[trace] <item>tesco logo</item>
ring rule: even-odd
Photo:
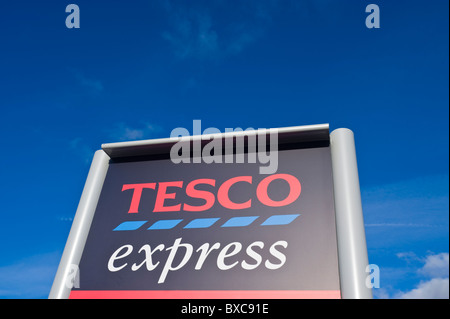
[[[254,185],[252,176],[239,176],[230,178],[219,185],[215,179],[205,178],[196,179],[186,183],[182,181],[157,182],[132,184],[123,184],[122,192],[131,192],[131,201],[128,211],[129,215],[139,213],[139,208],[145,188],[156,191],[156,197],[152,212],[156,213],[169,212],[199,212],[206,211],[212,208],[216,201],[223,207],[232,210],[238,210],[250,208],[255,200],[268,207],[277,207],[286,206],[296,201],[301,193],[301,183],[295,176],[288,174],[275,174],[266,177]],[[288,246],[288,241],[281,239],[267,244],[261,240],[257,240],[245,246],[240,241],[224,242],[206,242],[198,247],[186,241],[181,237],[175,239],[171,246],[161,243],[146,243],[140,247],[135,247],[131,244],[125,244],[115,250],[111,255],[106,268],[112,273],[127,271],[135,272],[142,268],[151,272],[159,270],[159,276],[155,278],[158,284],[164,284],[169,273],[193,266],[195,270],[201,270],[206,260],[214,260],[213,262],[220,271],[228,271],[234,268],[241,268],[245,270],[252,270],[261,267],[271,270],[278,270],[287,262],[287,257],[284,252]],[[272,199],[268,191],[269,187],[275,180],[281,180],[289,186],[289,190],[283,199]],[[293,221],[299,214],[274,215],[266,219],[261,225],[286,225]],[[241,203],[234,202],[229,196],[230,190],[238,185],[249,191],[248,199]],[[244,226],[249,224],[260,216],[245,216],[243,217],[233,217],[220,227]],[[205,228],[210,226],[221,218],[201,218],[191,221],[184,229]],[[147,229],[170,229],[182,221],[182,219],[160,220]],[[145,221],[126,221],[113,230],[134,230],[148,222]],[[177,194],[181,194],[180,190],[185,193],[188,198],[201,199],[204,203],[196,206],[177,200]],[[211,190],[199,189],[200,185],[207,185]],[[195,260],[195,265],[189,262]],[[263,256],[270,256],[264,260]]]
[[[217,200],[219,204],[225,208],[233,210],[246,209],[251,207],[253,198],[249,197],[247,201],[240,203],[233,202],[229,196],[230,189],[239,183],[253,185],[253,180],[252,176],[237,176],[227,180],[220,185],[216,185],[216,180],[207,178],[197,179],[186,184],[182,181],[158,182],[131,184],[124,184],[121,192],[132,191],[132,197],[128,212],[132,214],[139,212],[139,207],[144,189],[156,190],[156,197],[153,212],[176,212],[180,211],[193,212],[198,212],[205,211],[211,208]],[[295,176],[288,174],[276,174],[265,177],[256,186],[256,199],[265,206],[274,207],[286,206],[297,200],[301,192],[301,184]],[[285,198],[281,200],[275,200],[270,197],[268,193],[269,185],[276,180],[284,180],[289,186],[289,192]],[[196,206],[185,203],[178,203],[174,205],[167,205],[166,200],[177,200],[176,195],[175,188],[184,189],[186,195],[191,198],[200,199],[204,200],[204,204]],[[202,190],[198,189],[198,186],[203,184],[215,188],[217,192]],[[217,193],[217,198],[214,194]]]

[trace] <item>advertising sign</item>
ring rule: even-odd
[[[329,141],[285,147],[278,151],[278,170],[272,174],[260,174],[258,163],[200,163],[185,165],[176,164],[166,157],[156,156],[121,157],[109,159],[104,173],[104,179],[85,237],[76,267],[76,276],[72,276],[70,289],[66,291],[66,297],[73,298],[286,298],[342,298],[340,279],[331,151]]]

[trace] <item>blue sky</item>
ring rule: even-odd
[[[449,207],[449,93],[448,1],[338,1],[320,0],[188,1],[137,0],[132,2],[75,0],[81,11],[79,30],[65,27],[67,1],[4,1],[0,3],[0,131],[1,135],[0,192],[2,222],[0,226],[0,298],[44,298],[48,295],[82,190],[93,152],[106,142],[165,137],[176,127],[191,128],[193,119],[201,119],[204,127],[230,128],[241,127],[277,127],[329,123],[331,128],[348,127],[355,133],[369,257],[381,269],[381,287],[374,292],[378,298],[431,297],[448,297]],[[381,29],[367,29],[365,7],[372,2],[380,6]]]

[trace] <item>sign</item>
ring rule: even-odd
[[[266,175],[260,174],[258,163],[220,163],[174,164],[168,157],[154,156],[120,157],[109,160],[104,171],[104,181],[100,190],[83,246],[79,251],[77,285],[65,290],[68,298],[335,298],[341,296],[331,151],[329,141],[294,145],[291,140],[278,151],[278,172]]]

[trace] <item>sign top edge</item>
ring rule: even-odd
[[[275,132],[278,134],[278,140],[279,144],[297,142],[325,141],[329,141],[329,123],[323,124],[296,126],[278,128],[260,129],[237,131],[228,132],[213,134],[191,135],[183,137],[187,141],[209,140],[212,138],[226,138],[244,136],[254,136],[260,134],[265,134]],[[145,155],[159,153],[163,153],[170,149],[171,146],[180,141],[182,137],[168,137],[170,138],[149,139],[143,140],[108,143],[102,144],[101,148],[112,158]]]

